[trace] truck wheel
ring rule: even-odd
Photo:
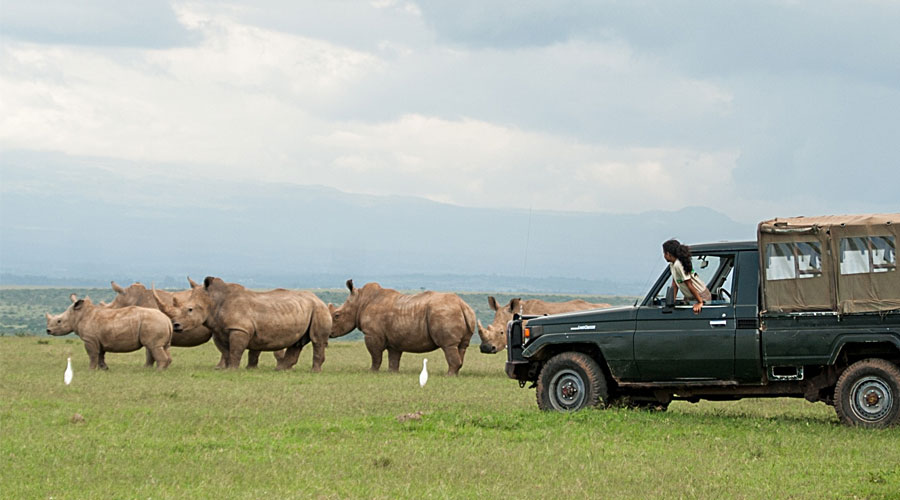
[[[846,369],[837,381],[834,399],[836,412],[841,422],[847,425],[874,428],[888,427],[897,424],[900,419],[900,369],[890,361],[874,358],[856,362]]]
[[[556,355],[545,364],[540,373],[537,383],[537,402],[540,410],[576,411],[586,407],[594,407],[608,396],[606,379],[599,365],[591,358],[585,354],[577,352],[567,352]]]

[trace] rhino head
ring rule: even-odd
[[[114,300],[107,306],[111,308],[119,308],[131,306],[149,307],[151,308],[156,307],[153,299],[146,287],[138,282],[134,283],[127,288],[123,288],[114,281],[111,281],[111,287],[117,294]]]
[[[329,308],[332,318],[332,331],[330,337],[335,338],[345,335],[357,327],[356,322],[360,305],[360,290],[353,285],[352,279],[348,279],[346,285],[350,292],[344,304],[339,307],[329,304]]]
[[[479,334],[481,338],[481,345],[480,349],[482,353],[494,354],[506,348],[506,326],[509,321],[512,320],[513,314],[519,310],[521,306],[521,299],[517,298],[512,299],[508,305],[501,307],[493,296],[488,296],[488,302],[490,306],[495,312],[493,323],[486,328],[479,322]]]
[[[173,326],[173,331],[177,333],[197,328],[203,325],[212,311],[213,305],[212,301],[204,287],[188,279],[191,285],[191,292],[187,299],[180,299],[173,294],[171,298],[171,304],[167,301],[162,299],[153,285],[151,292],[158,308],[171,319]]]
[[[74,331],[79,320],[84,311],[92,306],[90,298],[86,297],[83,299],[78,299],[74,293],[69,296],[72,303],[64,312],[58,315],[45,314],[47,325],[46,333],[50,335],[57,336],[66,335]]]

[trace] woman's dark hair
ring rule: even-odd
[[[672,239],[663,243],[662,247],[663,251],[672,255],[681,262],[685,272],[689,274],[693,271],[690,248],[686,245],[682,245],[678,240]]]

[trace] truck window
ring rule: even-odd
[[[731,278],[734,267],[734,257],[729,255],[722,256],[718,255],[693,255],[692,260],[693,268],[707,286],[713,296],[713,302],[720,303],[731,303],[731,289],[732,283]],[[667,289],[671,284],[671,278],[667,267],[665,271],[667,277],[660,289],[656,290],[653,304],[658,305],[663,304]],[[726,294],[720,294],[720,289],[725,289]],[[679,302],[685,299],[679,293]]]
[[[766,279],[772,281],[776,280],[809,278],[820,276],[822,272],[821,249],[821,243],[814,241],[800,242],[772,243],[766,245]]]
[[[886,272],[896,270],[896,243],[893,236],[864,236],[840,238],[840,273],[844,275]]]

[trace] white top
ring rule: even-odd
[[[679,289],[687,300],[695,300],[694,294],[688,286],[688,282],[692,282],[703,300],[707,301],[711,300],[711,295],[705,284],[696,272],[687,273],[680,261],[677,258],[674,262],[670,262],[669,265],[672,277]]]

